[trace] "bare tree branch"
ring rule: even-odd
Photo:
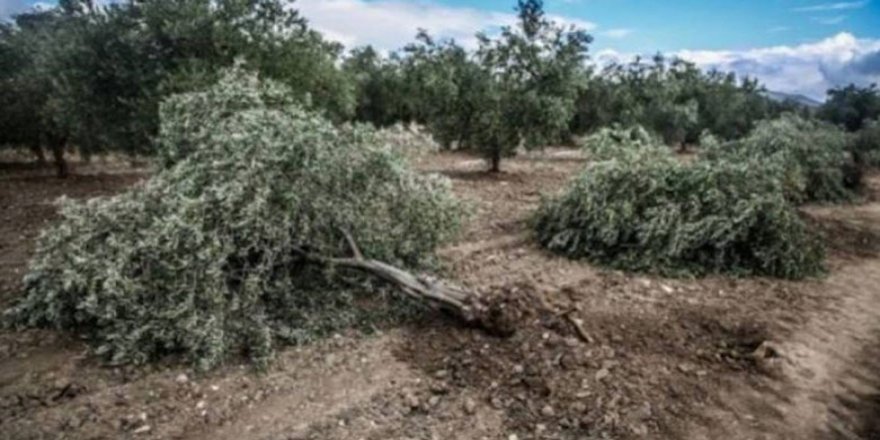
[[[474,292],[463,289],[441,280],[426,276],[417,276],[409,272],[381,261],[365,259],[357,247],[350,234],[346,234],[353,251],[357,254],[355,258],[343,258],[329,257],[308,252],[303,248],[295,248],[295,252],[305,260],[317,264],[352,269],[375,276],[395,286],[405,294],[428,305],[437,310],[442,310],[450,313],[469,324],[482,324],[488,309],[482,303],[480,296]]]
[[[364,257],[358,246],[356,242],[349,231],[345,229],[340,229],[346,240],[355,259],[360,260],[364,260]]]

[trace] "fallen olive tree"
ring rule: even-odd
[[[60,222],[43,232],[25,280],[25,297],[5,314],[12,325],[53,327],[83,334],[111,363],[143,363],[168,354],[178,354],[205,370],[243,352],[260,365],[270,359],[278,343],[302,343],[336,330],[406,313],[416,300],[478,326],[493,312],[474,293],[413,271],[431,267],[434,249],[457,233],[463,210],[451,193],[447,178],[413,172],[402,155],[384,143],[374,130],[364,127],[337,127],[294,102],[283,88],[236,68],[228,71],[217,85],[202,91],[174,96],[161,106],[160,167],[146,183],[114,197],[62,202]]]
[[[590,163],[562,194],[544,199],[532,223],[538,240],[547,249],[571,258],[588,260],[620,269],[653,272],[671,275],[702,275],[712,273],[730,273],[738,275],[762,275],[796,279],[817,275],[823,272],[824,249],[820,239],[801,218],[795,207],[785,198],[783,184],[775,170],[747,162],[697,160],[689,163],[679,160],[664,146],[632,135],[635,131],[604,132],[584,145],[593,156],[604,160]]]
[[[295,253],[303,257],[305,261],[329,267],[350,269],[374,276],[391,284],[410,297],[423,302],[435,310],[447,312],[469,324],[485,324],[489,314],[488,308],[473,291],[467,290],[437,278],[426,275],[415,275],[403,269],[384,262],[365,258],[351,235],[346,231],[342,231],[351,247],[353,257],[348,258],[330,257],[311,252],[306,249],[298,247],[293,248]]]
[[[829,203],[847,202],[855,199],[862,184],[861,170],[850,150],[847,134],[833,125],[803,118],[793,114],[784,114],[778,118],[759,122],[747,136],[731,142],[720,142],[708,136],[701,140],[702,158],[718,162],[749,163],[773,173],[782,181],[786,198],[797,204],[812,202]]]

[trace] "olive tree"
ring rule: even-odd
[[[774,103],[762,94],[764,90],[756,80],[748,78],[738,79],[735,74],[716,71],[704,72],[692,63],[677,59],[670,59],[658,54],[648,61],[638,57],[631,62],[623,64],[614,63],[596,72],[589,72],[585,85],[579,92],[576,114],[572,122],[572,130],[578,133],[589,133],[611,125],[631,126],[640,125],[662,137],[668,145],[679,146],[698,142],[702,133],[707,131],[720,138],[730,140],[745,136],[754,126],[756,122],[779,114],[783,106]]]
[[[338,44],[327,42],[296,11],[280,0],[157,0],[98,4],[85,0],[62,0],[57,7],[18,15],[13,25],[4,26],[0,35],[0,46],[6,66],[0,76],[0,99],[5,104],[0,111],[0,126],[9,127],[0,134],[0,144],[29,147],[40,153],[44,147],[53,151],[61,175],[65,174],[64,150],[75,149],[85,156],[113,150],[131,155],[152,155],[155,151],[154,142],[159,125],[159,103],[170,94],[202,89],[215,82],[221,70],[239,60],[258,71],[287,85],[292,95],[305,106],[320,111],[337,122],[351,117],[354,105],[353,87],[336,64],[343,48]]]
[[[857,163],[863,166],[880,166],[880,119],[865,122],[862,128],[856,133],[852,135],[850,149]]]
[[[759,122],[753,131],[743,138],[726,142],[718,142],[710,138],[703,141],[703,157],[718,162],[749,163],[776,177],[783,185],[786,197],[794,203],[817,202],[838,202],[852,200],[863,182],[861,172],[851,149],[850,141],[844,131],[826,122],[803,118],[795,114],[785,114],[780,117]]]
[[[687,164],[679,160],[667,148],[637,128],[630,130],[605,130],[592,137],[585,145],[596,158],[561,194],[544,199],[532,222],[538,241],[549,250],[571,258],[586,259],[619,269],[654,272],[672,275],[700,275],[715,273],[763,275],[797,279],[820,274],[823,270],[824,249],[819,238],[801,218],[797,210],[786,198],[782,181],[772,169],[749,161],[713,161],[702,159]]]
[[[34,10],[16,16],[13,24],[4,25],[0,34],[3,68],[0,74],[0,98],[3,104],[0,108],[0,145],[15,147],[27,147],[36,153],[42,162],[44,148],[52,152],[59,176],[65,176],[68,170],[64,155],[75,122],[73,113],[66,107],[64,96],[70,85],[63,76],[64,68],[72,59],[77,40],[77,29],[80,24],[81,11],[71,6],[70,2],[62,2],[59,8],[48,10]]]
[[[0,23],[0,148],[26,147],[33,151],[41,163],[46,161],[40,140],[40,120],[41,108],[44,97],[37,94],[32,82],[27,80],[26,71],[30,68],[27,48],[21,34],[14,24]]]
[[[520,0],[517,7],[518,19],[516,26],[502,28],[500,35],[494,38],[484,34],[479,35],[480,46],[476,56],[485,78],[479,89],[480,104],[471,142],[489,161],[492,171],[499,171],[502,158],[513,154],[519,146],[529,149],[560,141],[568,133],[569,121],[573,118],[575,100],[586,54],[592,37],[581,29],[559,25],[548,18],[543,9],[543,2],[539,0]]]
[[[276,344],[303,342],[382,313],[405,297],[451,312],[468,321],[479,321],[484,311],[475,294],[429,277],[412,274],[405,268],[423,268],[430,263],[434,248],[452,237],[460,224],[461,209],[444,177],[417,173],[408,167],[405,159],[368,126],[336,127],[325,118],[302,107],[291,90],[237,68],[221,74],[220,83],[205,90],[172,96],[161,104],[160,155],[159,171],[145,184],[113,197],[63,203],[60,222],[43,233],[25,280],[25,296],[5,315],[13,325],[48,326],[77,332],[91,340],[97,352],[115,363],[141,363],[175,352],[206,370],[243,351],[261,365],[270,357]],[[358,306],[388,284],[404,295],[375,300],[376,307],[364,308]]]
[[[469,149],[474,147],[471,142],[477,128],[476,121],[480,114],[485,97],[485,88],[488,77],[473,55],[454,41],[437,41],[422,30],[417,37],[417,41],[405,47],[401,65],[404,82],[402,92],[416,101],[408,101],[414,119],[426,125],[442,145],[449,149],[454,145],[462,149]]]
[[[880,91],[875,84],[865,87],[861,87],[851,84],[844,87],[839,87],[828,90],[827,99],[819,111],[819,116],[824,119],[835,124],[843,126],[846,130],[852,132],[860,130],[865,124],[874,119],[880,118]]]
[[[356,102],[354,112],[354,119],[361,122],[368,122],[380,127],[387,126],[410,119],[405,107],[403,97],[404,91],[400,89],[403,85],[402,77],[397,59],[388,59],[384,57],[371,46],[351,50],[341,66],[344,72],[354,84]]]

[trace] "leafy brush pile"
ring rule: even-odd
[[[406,125],[399,123],[376,131],[377,144],[388,146],[391,150],[411,159],[418,159],[430,153],[441,151],[440,144],[435,140],[433,136],[422,127],[416,124]]]
[[[644,158],[646,153],[663,155],[667,155],[668,147],[663,146],[660,139],[653,135],[641,126],[637,125],[629,128],[605,127],[586,137],[581,142],[581,148],[596,160],[606,160],[633,155],[637,155]]]
[[[331,276],[334,270],[307,264],[295,253],[298,248],[330,256],[349,256],[344,231],[349,231],[368,257],[410,267],[428,263],[434,248],[457,232],[461,211],[443,178],[415,174],[401,157],[386,147],[372,145],[377,134],[362,126],[338,131],[332,124],[290,102],[284,89],[232,68],[217,85],[205,91],[175,96],[162,106],[161,155],[166,166],[144,185],[118,196],[63,204],[61,222],[43,233],[26,279],[26,297],[6,314],[15,325],[48,326],[85,333],[112,363],[142,363],[168,353],[179,353],[204,370],[244,351],[257,363],[266,362],[278,342],[298,343],[359,322],[369,313],[358,307],[369,281],[354,274]]]
[[[693,164],[682,164],[669,154],[664,156],[651,152],[646,156],[635,154],[591,164],[561,196],[544,200],[534,220],[534,228],[540,243],[550,250],[572,258],[584,258],[619,269],[658,272],[671,275],[702,274],[717,272],[799,278],[816,274],[822,270],[823,249],[807,228],[795,209],[785,200],[778,182],[763,171],[744,163],[698,161]]]
[[[704,140],[701,144],[704,149],[706,158],[710,160],[752,164],[777,174],[783,182],[786,196],[795,203],[816,202],[839,202],[853,199],[861,183],[861,174],[851,154],[846,134],[838,128],[825,123],[805,119],[789,114],[779,118],[760,122],[749,135],[739,140],[725,143]]]

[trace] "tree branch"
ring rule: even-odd
[[[354,257],[358,260],[364,260],[364,257],[357,244],[349,231],[345,229],[340,229],[345,238]]]
[[[412,273],[383,262],[364,258],[350,234],[346,234],[356,258],[343,258],[329,257],[312,253],[299,246],[293,250],[306,261],[316,264],[346,268],[359,271],[379,278],[395,286],[406,295],[422,302],[436,310],[441,310],[452,314],[466,323],[482,325],[488,310],[482,303],[481,298],[475,293],[430,277],[413,275]]]

